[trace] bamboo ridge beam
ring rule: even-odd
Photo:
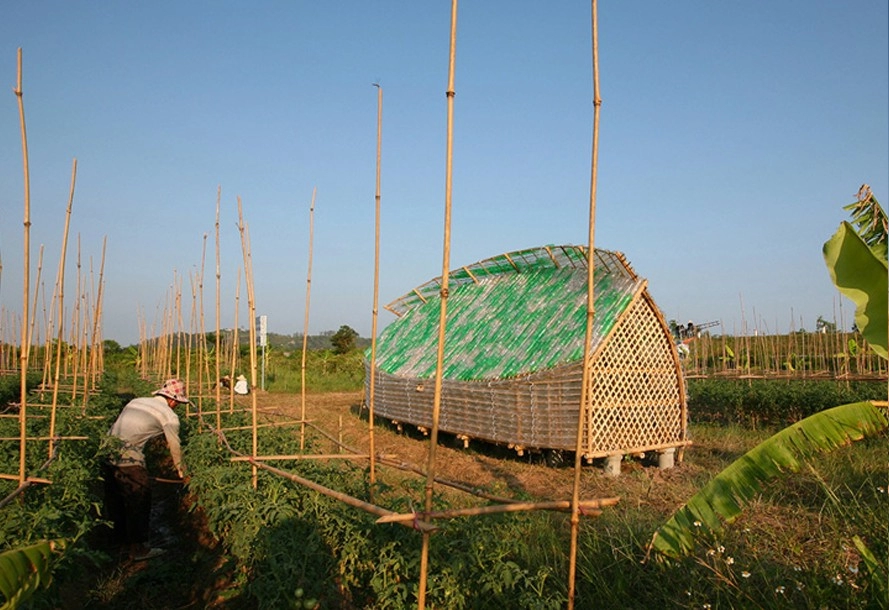
[[[518,502],[506,504],[428,512],[397,514],[381,517],[375,522],[383,523],[411,521],[419,517],[425,520],[434,519],[447,519],[460,517],[502,513],[539,510],[550,510],[570,512],[572,508],[572,501],[565,500],[563,501],[529,502]],[[605,499],[581,500],[578,505],[581,513],[585,516],[599,516],[602,512],[602,508],[615,505],[619,502],[619,498],[607,498]]]

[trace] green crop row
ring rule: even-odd
[[[867,400],[886,400],[887,388],[886,383],[861,381],[851,382],[827,380],[753,379],[744,380],[734,379],[709,378],[687,380],[689,421],[701,423],[736,424],[752,427],[782,427],[813,414],[838,405]]]

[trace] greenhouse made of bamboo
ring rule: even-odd
[[[586,247],[570,245],[540,247],[503,254],[451,271],[448,277],[447,315],[441,388],[439,429],[465,439],[477,439],[509,446],[519,451],[576,450],[582,383],[588,283]],[[585,459],[651,452],[671,453],[687,444],[686,398],[679,360],[669,329],[647,290],[647,281],[637,275],[620,252],[594,250],[594,317],[590,349],[590,382],[582,429],[582,448]],[[418,287],[385,307],[397,316],[378,338],[374,361],[374,415],[398,423],[431,429],[441,306],[441,277]],[[366,389],[370,389],[370,351],[366,352]]]

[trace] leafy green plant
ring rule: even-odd
[[[798,470],[803,461],[820,452],[830,451],[843,444],[885,431],[889,425],[886,415],[868,401],[840,406],[815,414],[769,438],[722,471],[675,513],[673,517],[655,532],[649,547],[667,557],[677,557],[693,551],[697,539],[721,530],[723,522],[730,522],[740,514],[746,504],[759,494],[766,483],[782,472]],[[845,208],[852,211],[853,221],[844,223],[824,247],[825,260],[837,287],[857,303],[856,322],[874,350],[885,358],[887,342],[887,280],[886,217],[869,188],[862,187],[858,202]],[[886,568],[878,566],[871,571],[873,580],[883,582],[886,577]]]
[[[36,591],[49,585],[52,579],[52,566],[53,552],[56,543],[51,541],[42,541],[31,545],[8,550],[0,554],[0,594],[5,600],[0,609],[5,610],[15,608],[31,598]]]
[[[887,216],[866,184],[859,192],[858,201],[843,207],[851,213],[852,221],[844,221],[833,236],[824,244],[823,254],[830,275],[836,287],[856,305],[855,322],[875,352],[887,359],[887,337],[889,331],[887,294],[889,294],[889,266],[887,262]]]

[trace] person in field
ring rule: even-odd
[[[169,379],[152,396],[136,398],[126,404],[111,427],[108,434],[119,440],[119,448],[114,456],[104,466],[105,499],[107,511],[114,525],[114,537],[133,561],[141,561],[163,554],[165,549],[151,547],[149,543],[150,531],[151,489],[145,456],[143,452],[148,441],[163,434],[165,438],[175,467],[180,478],[184,477],[179,433],[180,421],[175,409],[178,405],[188,403],[184,382],[178,379]]]

